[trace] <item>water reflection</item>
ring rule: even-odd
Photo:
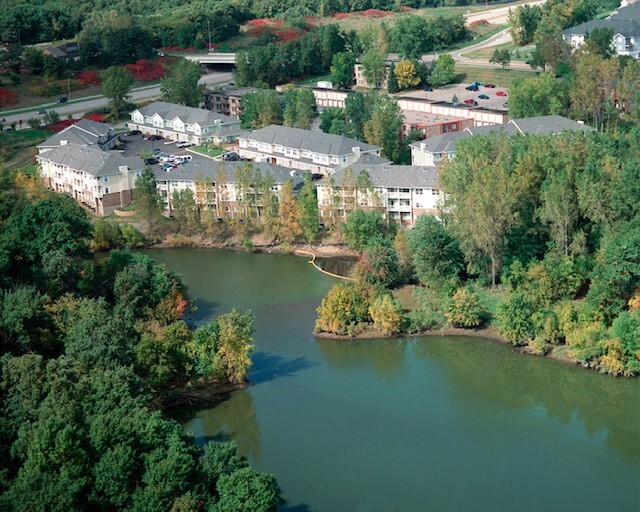
[[[406,363],[408,341],[403,339],[369,340],[352,341],[319,339],[318,343],[321,353],[330,364],[342,370],[373,369],[376,374],[386,379],[394,379],[401,376]]]
[[[526,409],[537,415],[543,414],[556,419],[576,432],[583,427],[590,438],[605,438],[606,444],[624,456],[636,460],[640,459],[640,410],[636,407],[620,406],[634,400],[638,406],[637,381],[616,379],[567,365],[559,361],[547,360],[532,356],[524,356],[507,347],[491,342],[469,338],[423,338],[416,341],[412,351],[420,357],[437,362],[451,374],[448,380],[455,389],[454,398],[468,408],[483,407],[477,397],[482,397],[510,408]]]
[[[250,381],[255,384],[261,384],[282,377],[291,377],[297,374],[299,371],[309,369],[318,363],[312,363],[309,359],[305,357],[287,358],[276,354],[263,352],[253,352],[252,357],[254,365],[250,375]]]
[[[200,411],[193,420],[185,425],[187,429],[193,431],[196,438],[204,444],[211,440],[228,440],[233,439],[238,443],[239,453],[259,463],[261,457],[260,430],[251,394],[246,390],[240,390],[232,394],[228,400],[211,409]]]

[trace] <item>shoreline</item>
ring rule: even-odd
[[[517,351],[522,354],[542,358],[547,358],[591,370],[598,370],[584,364],[572,357],[554,352],[557,346],[552,346],[549,352],[545,354],[537,354],[531,351],[528,345],[515,346],[498,334],[497,329],[491,327],[475,330],[447,326],[440,329],[433,329],[416,333],[400,333],[396,335],[387,335],[379,331],[372,329],[368,329],[354,336],[342,335],[325,332],[313,332],[313,336],[319,340],[356,341],[362,341],[384,339],[392,339],[426,337],[454,337],[481,338],[486,340],[495,342]]]

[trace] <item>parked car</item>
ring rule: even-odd
[[[154,135],[150,136],[149,140],[154,141],[162,140],[164,138],[161,136],[157,135]]]
[[[483,86],[486,88],[494,88],[497,86],[494,84],[488,83]]]
[[[237,153],[233,152],[229,152],[222,155],[222,160],[225,161],[237,161],[239,160],[239,156]]]
[[[190,142],[184,141],[176,143],[176,147],[180,148],[184,148],[193,146],[194,144]]]
[[[47,111],[45,110],[40,110],[36,112],[38,113],[36,114],[41,115],[46,114]]]
[[[468,100],[464,100],[464,103],[471,106],[477,106],[478,104],[478,102],[472,99],[466,99]]]
[[[489,99],[489,96],[485,95],[486,94],[482,94],[478,96],[479,99],[483,99],[484,100]]]
[[[507,93],[502,91],[498,91],[497,93],[496,91],[496,96],[500,96],[503,97],[507,96]]]
[[[482,82],[475,81],[470,84],[473,86],[479,87],[483,86],[483,83]]]
[[[145,158],[144,160],[144,164],[147,165],[152,165],[158,163],[158,162],[156,158]]]
[[[470,85],[470,86],[465,87],[466,90],[471,91],[478,91],[478,87],[474,85]]]
[[[161,153],[160,148],[154,148],[153,151],[156,155],[157,156]]]
[[[68,100],[68,98],[66,97],[61,97],[57,99],[57,103],[66,103]]]
[[[141,131],[139,130],[130,130],[125,133],[126,136],[129,136],[141,134]]]

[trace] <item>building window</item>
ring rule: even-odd
[[[422,195],[423,193],[423,189],[416,189],[415,192],[416,195]]]
[[[409,193],[410,191],[410,189],[400,189],[400,193]]]
[[[105,187],[104,192],[104,194],[109,194],[109,190],[111,190],[107,187]]]

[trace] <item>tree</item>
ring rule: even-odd
[[[429,78],[429,83],[434,87],[440,87],[453,81],[455,77],[455,62],[450,54],[444,54],[439,56],[436,60],[430,75]]]
[[[303,232],[299,222],[298,213],[298,207],[296,199],[293,192],[293,184],[291,180],[287,180],[283,185],[280,193],[279,212],[279,233],[282,240],[289,243],[295,241]]]
[[[640,121],[640,62],[636,61],[632,61],[625,66],[623,72],[622,77],[618,83],[617,91],[619,96],[622,101],[624,108],[624,116],[631,120]]]
[[[569,93],[566,82],[562,80],[556,80],[552,73],[547,72],[531,78],[514,80],[509,90],[509,107],[511,115],[515,118],[535,117],[555,114],[562,115],[567,112],[569,101]]]
[[[616,54],[613,42],[614,30],[609,27],[602,27],[593,29],[585,35],[584,46],[584,50],[588,53],[594,54],[606,59],[613,57]]]
[[[542,11],[540,7],[536,5],[521,5],[509,10],[508,20],[510,33],[515,44],[519,46],[523,46],[532,43],[534,39],[535,32],[542,17]]]
[[[427,33],[428,29],[426,19],[415,15],[400,16],[391,32],[392,46],[400,55],[403,59],[420,59],[428,48],[427,46],[431,36]]]
[[[396,78],[399,90],[408,89],[419,85],[420,79],[416,73],[416,67],[414,63],[408,60],[403,60],[396,64],[393,71]]]
[[[153,221],[156,215],[160,213],[162,206],[162,200],[157,190],[157,185],[153,170],[148,166],[143,169],[141,174],[136,181],[136,186],[135,195],[140,205],[148,224],[148,229],[152,230]]]
[[[489,61],[491,63],[496,63],[501,65],[504,70],[509,66],[511,59],[511,55],[509,49],[495,49]]]
[[[303,178],[303,185],[298,200],[298,217],[303,237],[308,243],[314,242],[317,236],[319,226],[318,217],[318,208],[317,193],[310,174],[306,173]]]
[[[370,119],[364,125],[364,134],[368,143],[383,147],[383,155],[391,160],[395,161],[400,157],[403,147],[401,136],[401,129],[403,121],[397,101],[387,97],[380,97],[377,100]]]
[[[185,224],[188,229],[193,229],[199,226],[199,211],[192,189],[182,189],[180,190],[174,190],[172,196],[172,207],[181,226]]]
[[[391,66],[389,71],[389,75],[387,88],[387,92],[391,94],[395,94],[395,93],[399,92],[400,88],[399,87],[397,78],[395,74],[395,64],[391,62]]]
[[[366,282],[372,285],[388,288],[396,284],[399,279],[399,260],[392,241],[385,237],[378,235],[369,240],[358,261],[359,270]]]
[[[423,285],[436,285],[450,279],[457,280],[461,275],[465,267],[464,257],[456,239],[449,234],[445,226],[433,216],[423,215],[416,220],[415,228],[409,232],[408,237],[409,246],[413,252],[413,267],[418,278]]]
[[[312,91],[308,89],[301,89],[289,88],[284,92],[283,99],[284,106],[283,115],[283,122],[285,126],[295,127],[305,129],[309,129],[312,120],[316,114],[316,107],[315,98]]]
[[[366,298],[354,284],[347,284],[341,283],[333,286],[323,299],[317,311],[318,315],[315,325],[315,331],[333,333],[343,335],[356,335],[362,328],[362,324],[370,321],[369,302]]]
[[[348,214],[346,221],[342,224],[341,229],[350,248],[359,251],[364,250],[370,240],[377,235],[384,235],[385,229],[380,213],[371,211],[366,211],[358,209]]]
[[[341,52],[334,55],[332,59],[331,70],[331,80],[334,85],[339,88],[347,87],[351,84],[354,70],[355,60],[355,55],[351,52]]]
[[[272,124],[281,124],[282,114],[282,109],[279,96],[276,91],[271,90],[267,91],[262,91],[251,94],[244,95],[241,99],[241,108],[242,112],[241,119],[243,127],[259,129]]]
[[[492,135],[488,137],[476,137],[464,140],[456,145],[456,158],[449,162],[440,177],[444,193],[448,196],[445,207],[451,211],[456,220],[455,226],[468,260],[473,260],[476,251],[490,260],[490,271],[491,283],[495,286],[501,268],[506,247],[506,236],[510,228],[515,225],[525,190],[525,183],[522,177],[513,171],[512,149],[505,135]]]
[[[234,308],[231,312],[218,317],[217,322],[219,331],[217,343],[217,368],[226,379],[233,384],[239,384],[246,380],[252,364],[250,355],[254,348],[252,336],[254,329],[254,317],[251,311],[243,313]]]
[[[386,293],[379,296],[374,300],[369,309],[369,313],[374,323],[374,327],[387,335],[394,335],[401,332],[405,322],[405,318],[403,312],[403,307],[399,300],[393,298],[390,294]]]
[[[201,103],[203,88],[198,84],[200,77],[200,67],[198,63],[185,59],[179,59],[173,66],[170,71],[169,75],[162,79],[160,83],[163,100],[170,102],[193,107],[197,107]]]
[[[564,41],[561,28],[551,20],[545,19],[539,24],[535,37],[536,47],[532,53],[529,60],[530,66],[534,69],[541,67],[544,72],[549,66],[552,72],[556,72],[560,63],[566,62],[571,54],[570,47],[568,43]]]
[[[360,59],[363,69],[363,74],[367,84],[369,87],[374,88],[381,86],[384,79],[386,67],[385,57],[378,49],[371,49],[364,53]]]
[[[276,480],[272,475],[259,473],[249,467],[239,469],[229,474],[223,473],[218,480],[217,489],[221,496],[212,510],[216,512],[250,510],[268,512],[277,512],[281,501],[279,487]]]
[[[328,107],[323,110],[320,116],[321,119],[320,128],[323,132],[334,134],[343,135],[346,128],[345,123],[345,110],[337,107]]]
[[[102,89],[103,93],[110,101],[113,114],[117,116],[124,106],[124,100],[130,91],[134,81],[133,77],[129,71],[122,67],[113,66],[101,72]]]
[[[370,119],[374,101],[371,96],[354,91],[350,91],[345,98],[345,110],[344,112],[346,128],[346,135],[357,140],[364,140],[364,135],[363,130],[366,122]]]

